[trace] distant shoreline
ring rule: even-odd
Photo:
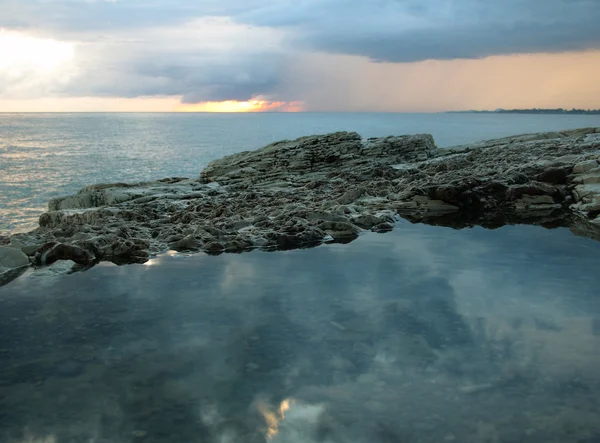
[[[477,110],[455,111],[448,111],[445,113],[482,113],[505,114],[533,114],[556,115],[600,115],[600,109],[595,110],[573,109],[569,110],[561,108],[555,109],[544,109],[535,108],[531,109],[510,109],[512,110],[498,109],[493,111],[487,110]]]

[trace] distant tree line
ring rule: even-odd
[[[450,113],[490,113],[513,114],[566,114],[589,115],[600,115],[600,109],[575,109],[577,108],[569,109],[559,108],[553,109],[534,108],[530,109],[497,109],[493,111],[485,110],[454,111]]]

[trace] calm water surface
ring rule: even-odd
[[[4,114],[0,114],[0,234],[4,231],[17,232],[35,228],[39,216],[51,198],[76,192],[84,186],[96,183],[147,181],[171,176],[196,177],[207,163],[228,154],[258,148],[274,141],[342,130],[356,131],[366,137],[421,133],[432,133],[440,148],[485,139],[518,134],[600,125],[600,116],[453,114],[308,114]]]
[[[600,437],[600,279],[597,272],[600,243],[574,236],[566,229],[549,231],[536,227],[506,227],[492,231],[477,228],[463,231],[402,223],[392,234],[368,234],[348,245],[327,245],[315,249],[286,252],[159,257],[145,265],[101,265],[85,273],[42,278],[29,274],[0,289],[0,441],[47,443],[193,442],[212,443],[264,442],[289,443],[505,442],[544,443],[599,443]]]

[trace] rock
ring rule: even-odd
[[[41,246],[43,246],[44,245],[32,244],[34,245],[30,245],[24,246],[21,248],[22,252],[26,254],[28,256],[35,256],[36,253]]]
[[[562,184],[566,184],[568,175],[566,169],[561,168],[552,167],[554,168],[549,168],[545,170],[536,177],[538,181],[552,184],[557,185]]]
[[[366,189],[361,187],[359,187],[359,188],[347,191],[341,197],[337,199],[337,202],[342,205],[344,205],[349,204],[354,202],[364,195],[366,193]]]
[[[6,285],[19,277],[27,271],[27,266],[17,268],[9,269],[4,271],[0,271],[0,287]]]
[[[383,216],[379,216],[371,214],[359,214],[361,215],[352,216],[351,219],[354,224],[362,228],[369,229],[374,226],[389,222],[395,221],[389,217]]]
[[[41,265],[50,265],[55,262],[61,260],[70,260],[79,265],[86,266],[92,264],[95,258],[93,254],[77,246],[52,242],[41,247],[36,255],[36,264]]]
[[[377,225],[370,229],[374,232],[379,232],[379,233],[392,231],[394,228],[394,224],[389,222],[385,222]]]
[[[200,248],[202,244],[194,235],[191,234],[179,240],[171,243],[170,242],[169,247],[176,251],[180,251],[195,250]]]
[[[578,176],[573,179],[573,183],[580,184],[600,184],[600,168],[596,168],[588,171],[584,174]]]
[[[118,264],[133,263],[145,263],[149,257],[149,251],[150,243],[144,239],[134,238],[127,240],[119,238],[112,243],[102,248],[101,250],[103,258]]]
[[[555,203],[552,197],[545,195],[537,195],[533,196],[527,195],[523,195],[521,199],[519,199],[514,202],[514,209],[524,215],[528,212],[535,211],[542,211],[551,212],[555,210],[559,210],[562,208],[560,204]]]
[[[409,201],[404,201],[394,206],[400,213],[409,212],[420,212],[437,213],[439,214],[455,212],[459,210],[459,207],[440,200],[433,200],[426,196],[415,196]]]
[[[480,142],[448,149],[437,149],[432,137],[426,134],[363,139],[354,132],[340,132],[277,142],[256,150],[236,154],[214,161],[200,173],[199,179],[172,178],[133,184],[116,183],[87,186],[74,195],[51,200],[48,212],[40,216],[39,228],[29,233],[0,238],[2,245],[11,244],[40,260],[73,260],[85,268],[103,259],[119,264],[145,262],[149,256],[169,249],[212,253],[239,252],[258,247],[287,249],[313,246],[332,240],[341,242],[354,240],[362,229],[383,232],[393,229],[398,213],[409,220],[454,227],[480,225],[498,227],[505,223],[533,223],[548,226],[567,226],[593,238],[600,238],[600,165],[598,161],[598,127],[557,132],[521,135]]]
[[[20,249],[6,246],[0,246],[0,286],[4,286],[24,273],[30,264],[29,259]]]
[[[215,242],[210,242],[204,246],[204,250],[209,253],[218,253],[224,251],[224,247],[221,243]]]
[[[409,162],[422,161],[433,156],[436,148],[432,135],[427,134],[421,134],[413,136],[394,136],[368,139],[364,147],[369,150],[370,157],[383,157],[390,160],[390,164],[395,164]]]
[[[596,160],[589,160],[575,164],[573,168],[573,173],[576,174],[581,174],[593,169],[598,168],[599,164]]]
[[[29,266],[30,262],[28,257],[20,249],[6,246],[0,246],[0,273],[8,271],[13,269],[18,268]]]
[[[326,221],[319,224],[318,227],[323,230],[326,234],[330,235],[335,241],[341,241],[353,239],[357,238],[361,231],[359,227],[350,223],[342,222],[336,222]]]

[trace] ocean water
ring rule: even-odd
[[[366,137],[422,133],[432,133],[441,148],[484,139],[525,133],[594,126],[600,126],[600,116],[453,114],[276,114],[0,114],[0,233],[25,231],[36,227],[38,217],[47,207],[48,199],[75,192],[84,186],[96,183],[145,181],[171,176],[195,177],[208,162],[228,154],[258,148],[274,141],[313,134],[344,130],[355,131]]]
[[[547,230],[531,226],[457,230],[401,222],[395,231],[385,234],[368,233],[349,245],[325,245],[314,249],[283,252],[158,257],[144,265],[100,265],[87,272],[48,278],[29,273],[0,290],[0,441],[19,443],[446,443],[597,443],[600,439],[600,351],[599,242],[575,236],[566,229]]]

